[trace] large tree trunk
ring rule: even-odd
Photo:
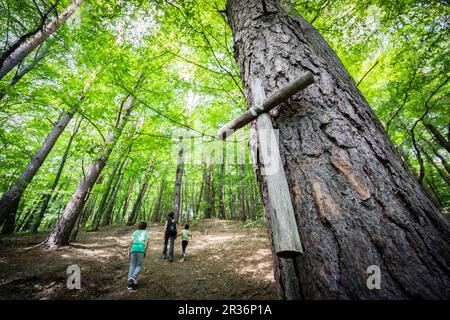
[[[80,125],[82,121],[82,118],[80,118],[76,125],[74,130],[70,138],[67,146],[65,150],[60,164],[54,180],[50,189],[42,198],[42,206],[38,215],[32,227],[32,233],[37,233],[38,229],[46,211],[54,192],[58,184],[63,170],[73,141],[79,129]]]
[[[262,80],[268,96],[302,72],[311,71],[316,82],[271,113],[274,127],[279,130],[279,146],[304,251],[302,256],[295,258],[274,257],[274,271],[280,297],[284,299],[361,299],[450,298],[450,225],[404,165],[381,125],[337,56],[321,36],[308,22],[277,2],[254,0],[243,1],[229,0],[227,4],[227,14],[235,39],[235,57],[239,67],[249,106],[253,106],[249,83],[257,77]],[[371,265],[379,266],[381,273],[381,289],[367,289],[368,269]],[[261,174],[261,164],[255,167],[262,193],[266,216],[270,227],[272,223],[268,214],[268,196],[264,178]],[[250,143],[255,157],[257,143],[253,124]]]
[[[14,183],[10,190],[3,195],[0,201],[0,226],[4,222],[7,216],[9,216],[8,223],[4,225],[3,233],[12,233],[14,230],[14,222],[17,210],[21,197],[31,181],[54,146],[59,137],[73,117],[74,113],[66,111],[54,126],[51,131],[45,139],[42,145],[32,158],[23,172]]]
[[[73,0],[73,2],[54,20],[45,26],[37,32],[30,38],[21,44],[11,52],[8,52],[8,56],[2,56],[0,63],[0,80],[10,71],[16,66],[31,52],[40,45],[62,25],[75,11],[83,2],[85,0]]]
[[[83,178],[66,206],[62,215],[50,234],[43,244],[44,247],[49,248],[68,244],[69,242],[71,232],[79,215],[81,212],[87,199],[89,191],[94,185],[103,169],[127,121],[133,106],[133,99],[130,94],[124,101],[120,110],[116,126],[107,136],[101,156],[89,166],[85,176]]]

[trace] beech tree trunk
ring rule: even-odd
[[[160,185],[159,194],[154,209],[152,216],[152,220],[150,220],[154,223],[158,221],[159,221],[159,219],[161,208],[161,204],[163,193],[165,189],[166,180],[163,178]]]
[[[0,63],[0,80],[10,71],[16,66],[30,53],[36,48],[40,45],[62,25],[75,11],[85,0],[73,0],[73,2],[54,20],[46,25],[40,30],[10,53],[7,57],[2,57],[3,59]]]
[[[114,179],[119,168],[122,162],[120,156],[116,161],[110,174],[109,175],[108,179],[102,192],[102,197],[98,208],[94,216],[94,219],[92,229],[93,231],[97,231],[104,212],[106,209],[107,205],[107,201],[109,198]]]
[[[210,172],[209,176],[210,180],[209,185],[210,190],[209,193],[209,198],[210,204],[209,202],[210,214],[210,218],[212,218],[216,217],[215,202],[215,169],[214,171],[215,166],[212,164],[210,168]]]
[[[108,134],[100,157],[89,166],[84,177],[79,184],[75,192],[72,196],[65,208],[63,213],[52,231],[48,237],[41,246],[46,248],[50,248],[69,244],[70,235],[77,219],[83,208],[90,190],[94,185],[103,169],[128,119],[132,109],[133,103],[133,99],[130,94],[123,102],[119,114],[116,127]]]
[[[203,180],[200,185],[200,189],[199,194],[196,201],[195,206],[194,215],[195,217],[198,216],[199,210],[200,209],[203,197],[203,191],[204,193],[205,184]]]
[[[411,298],[450,299],[450,226],[403,163],[381,125],[337,56],[318,32],[292,9],[275,1],[246,0],[228,0],[227,14],[234,36],[236,58],[249,107],[254,107],[249,82],[256,78],[262,79],[267,97],[302,72],[311,71],[316,82],[271,112],[274,128],[279,130],[279,147],[293,203],[298,228],[304,248],[304,254],[296,258],[281,258],[274,255],[274,271],[280,298],[287,299],[405,299]],[[260,162],[255,167],[270,232],[272,222],[268,214],[268,196]],[[368,289],[368,267],[374,265],[380,267],[381,289]],[[258,143],[253,124],[250,144],[254,158]]]
[[[32,61],[23,66],[21,65],[17,70],[15,74],[10,80],[8,83],[8,87],[10,88],[16,84],[18,82],[29,72],[33,69],[46,54],[50,46],[50,44],[46,43],[44,45],[43,43],[43,48],[38,48],[39,51],[35,56]],[[6,94],[7,90],[3,91],[0,91],[0,101]]]
[[[102,226],[106,226],[110,224],[111,218],[111,217],[116,200],[117,196],[121,183],[128,158],[126,158],[122,163],[121,167],[119,169],[119,176],[115,183],[107,206],[103,214]]]
[[[245,177],[244,173],[245,173],[243,164],[240,164],[239,167],[240,168],[239,175],[239,183],[238,187],[239,197],[239,218],[240,220],[245,222],[247,218],[246,216],[245,205],[245,198],[243,185]]]
[[[126,197],[123,206],[121,221],[121,224],[123,224],[125,218],[127,213],[130,200],[133,193],[134,183],[135,185],[135,180],[133,177],[129,183],[129,184]]]
[[[431,157],[425,149],[425,148],[422,147],[421,150],[425,157],[428,161],[436,170],[441,177],[446,183],[450,188],[450,176],[447,172],[442,169],[444,168],[440,168],[438,164],[436,164],[432,157]]]
[[[152,159],[149,163],[147,168],[146,173],[140,188],[137,199],[136,200],[127,222],[127,225],[132,225],[136,223],[136,219],[138,218],[138,213],[140,208],[146,191],[148,187],[149,181],[149,176],[153,166],[154,161],[154,157],[152,157]]]
[[[54,146],[59,137],[73,117],[74,113],[65,111],[59,121],[54,126],[51,131],[45,139],[42,145],[32,158],[23,172],[14,183],[10,190],[3,195],[0,201],[0,226],[4,222],[7,216],[9,216],[8,222],[4,227],[2,232],[8,234],[14,232],[14,222],[20,200],[24,192],[35,175]]]
[[[445,137],[440,133],[438,129],[431,124],[426,122],[425,123],[426,128],[430,131],[430,132],[433,136],[436,142],[440,144],[443,147],[450,153],[450,141],[445,139]]]
[[[211,199],[211,194],[210,196],[211,190],[211,176],[212,172],[210,164],[205,164],[204,171],[204,201],[206,205],[204,212],[204,217],[209,220],[212,216]]]
[[[219,210],[218,214],[218,218],[221,219],[225,219],[225,214],[224,193],[224,183],[225,175],[224,171],[225,163],[225,157],[223,157],[223,161],[220,165],[220,172],[218,182],[218,210]],[[225,153],[226,152],[222,153],[225,154]]]
[[[56,188],[58,184],[68,156],[70,148],[75,137],[79,129],[79,127],[82,121],[82,117],[77,123],[65,150],[60,164],[54,180],[50,189],[42,198],[42,206],[40,210],[39,214],[36,218],[31,229],[32,233],[36,233],[44,216],[51,199]]]
[[[174,205],[173,210],[174,214],[174,218],[178,223],[181,210],[181,199],[182,195],[181,191],[182,187],[182,182],[184,167],[184,147],[182,139],[180,139],[180,147],[178,156],[176,173],[174,189]]]

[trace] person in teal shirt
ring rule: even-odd
[[[128,247],[128,256],[130,260],[130,266],[128,276],[128,290],[135,290],[137,283],[137,279],[142,269],[142,265],[143,259],[147,253],[149,241],[149,232],[146,231],[147,226],[147,222],[141,222],[138,227],[138,230],[134,231],[132,235],[132,240]]]
[[[185,261],[186,257],[186,248],[188,244],[190,236],[191,237],[192,237],[189,231],[189,224],[185,224],[185,226],[181,233],[182,243],[182,261]]]

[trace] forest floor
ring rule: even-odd
[[[110,226],[93,233],[80,232],[76,241],[69,246],[53,250],[46,250],[34,246],[45,239],[46,234],[28,235],[17,235],[0,238],[0,299],[241,299],[245,300],[258,299],[277,299],[275,284],[273,277],[271,250],[265,227],[254,224],[247,227],[238,221],[203,220],[191,228],[192,238],[188,244],[186,261],[181,261],[181,242],[178,238],[175,243],[175,254],[173,262],[161,259],[163,229],[161,225],[153,225],[148,228],[150,232],[150,244],[149,253],[143,263],[143,270],[140,276],[137,290],[129,292],[126,288],[129,263],[126,252],[130,237],[135,228],[127,226]],[[67,290],[66,283],[68,276],[66,272],[68,265],[77,264],[81,270],[81,290]]]

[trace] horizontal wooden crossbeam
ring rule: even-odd
[[[248,110],[218,130],[218,139],[225,139],[237,130],[241,128],[257,118],[259,114],[270,111],[278,105],[284,102],[289,98],[314,82],[313,76],[310,72],[302,73],[300,76],[264,100],[263,104],[260,107],[256,106]]]

